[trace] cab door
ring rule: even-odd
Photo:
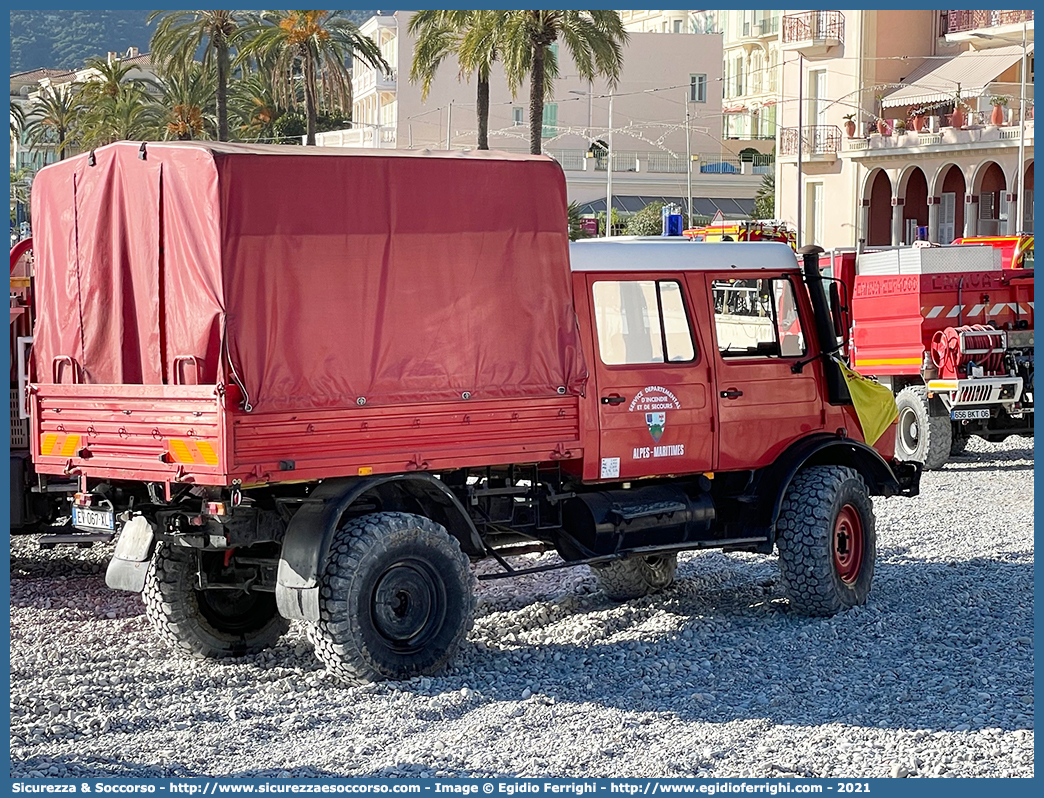
[[[715,449],[713,367],[696,332],[689,293],[683,279],[675,274],[619,273],[586,275],[596,349],[593,367],[598,401],[600,479],[614,480],[709,471],[713,465]]]
[[[769,465],[792,443],[825,425],[822,369],[818,360],[810,360],[814,343],[806,331],[813,329],[811,307],[798,274],[734,273],[695,273],[688,279],[704,281],[714,338],[712,353],[716,378],[716,398],[719,410],[717,470],[747,470]]]

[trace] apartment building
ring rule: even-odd
[[[980,234],[1009,234],[1033,229],[1033,11],[854,10],[850,11],[784,11],[781,20],[782,93],[777,156],[777,215],[799,226],[801,243],[816,243],[828,248],[909,244],[925,234],[930,241],[947,243],[957,237]],[[1023,219],[1017,218],[1019,183],[1022,187]]]
[[[659,32],[631,32],[620,80],[613,92],[602,79],[590,83],[580,78],[565,52],[561,56],[559,77],[543,114],[543,151],[560,161],[565,171],[569,196],[590,213],[605,209],[609,163],[604,150],[612,136],[613,207],[625,214],[640,209],[649,201],[661,198],[685,203],[691,169],[695,212],[713,215],[719,209],[732,218],[743,218],[752,210],[754,193],[772,164],[743,161],[722,149],[722,98],[718,90],[722,60],[721,37],[715,34],[664,36]],[[318,134],[317,144],[329,146],[465,149],[476,145],[475,82],[459,79],[457,62],[449,58],[434,80],[428,98],[422,102],[420,86],[408,82],[415,41],[407,32],[410,11],[374,17],[359,28],[379,44],[392,73],[385,75],[357,62],[353,80],[353,129]],[[491,76],[489,130],[490,148],[524,152],[529,151],[528,84],[512,97],[501,68]]]
[[[771,152],[775,145],[780,94],[780,21],[782,12],[778,10],[724,10],[718,12],[720,28],[723,38],[723,134],[732,150],[753,149],[759,152]]]

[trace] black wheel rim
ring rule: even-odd
[[[439,633],[445,620],[447,601],[445,585],[438,573],[428,563],[418,560],[408,559],[395,562],[383,571],[377,580],[371,596],[371,615],[373,626],[389,647],[399,653],[408,654],[419,652]]]

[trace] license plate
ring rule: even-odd
[[[987,407],[982,409],[959,409],[951,411],[951,420],[966,420],[989,419],[991,414]]]
[[[78,528],[95,529],[99,529],[109,531],[114,531],[114,514],[109,511],[91,509],[77,506],[73,506],[73,526]]]

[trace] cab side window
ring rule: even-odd
[[[605,365],[632,365],[671,362],[691,362],[697,357],[680,283],[668,280],[660,281],[644,280],[640,281],[598,281],[593,284],[594,308],[600,355]]]
[[[799,357],[805,354],[806,348],[793,284],[785,277],[751,279],[724,279],[711,281],[715,323],[719,351],[723,357]]]

